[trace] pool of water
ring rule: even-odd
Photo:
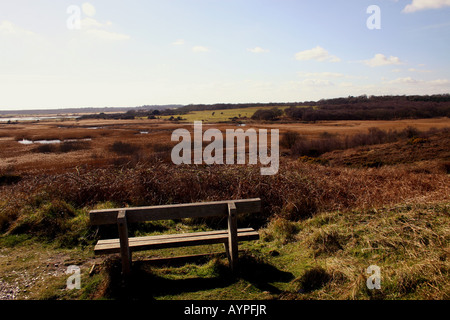
[[[90,138],[86,138],[88,139],[70,139],[64,140],[62,141],[58,139],[52,140],[37,140],[33,141],[25,139],[18,141],[19,143],[24,145],[37,144],[58,144],[62,142],[74,142],[85,141],[89,141],[93,140]]]
[[[23,121],[31,121],[50,120],[54,120],[71,119],[75,119],[80,117],[78,116],[37,116],[33,117],[16,117],[4,118],[0,118],[0,122],[5,122],[12,121],[10,122]]]

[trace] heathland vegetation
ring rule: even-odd
[[[81,116],[81,119],[120,119],[127,120],[139,118],[146,118],[151,119],[162,118],[177,121],[183,120],[187,121],[200,120],[204,121],[221,122],[244,120],[250,119],[272,121],[277,120],[313,122],[323,120],[384,120],[430,118],[450,116],[450,94],[442,94],[441,95],[421,96],[366,96],[326,99],[315,101],[284,103],[267,103],[192,105],[161,109],[150,106],[136,108],[122,113],[93,113]],[[188,118],[187,115],[196,115]]]
[[[258,165],[174,165],[170,159],[171,148],[170,135],[175,128],[193,129],[191,125],[158,119],[143,119],[135,115],[134,120],[86,119],[75,121],[17,124],[0,124],[0,250],[0,298],[69,299],[137,298],[178,299],[450,299],[450,214],[450,144],[449,119],[444,117],[427,120],[351,121],[282,122],[275,117],[272,121],[247,118],[247,127],[275,127],[280,129],[281,158],[278,174],[262,177]],[[136,254],[135,276],[130,283],[132,291],[119,285],[120,262],[115,258],[93,257],[92,248],[97,238],[118,237],[116,228],[90,227],[87,212],[92,209],[248,198],[261,197],[263,210],[259,216],[243,216],[238,224],[258,228],[262,240],[242,244],[240,272],[233,276],[226,267],[226,257],[219,254],[210,259],[189,262],[181,265],[154,265],[148,258],[222,251],[221,247],[160,250]],[[131,234],[138,235],[214,229],[223,227],[226,221],[214,219],[195,220],[185,219],[133,225]],[[80,265],[82,272],[82,290],[65,290],[67,265]],[[381,290],[368,290],[366,268],[377,264],[381,269]],[[265,109],[283,113],[278,117],[286,119],[288,111],[305,106],[271,105]],[[433,103],[438,111],[447,102],[448,97],[432,96]],[[237,126],[233,122],[216,126],[222,131]],[[59,139],[59,144],[41,144],[36,141]],[[19,143],[23,138],[36,143],[24,145]],[[321,110],[319,101],[312,110]],[[418,104],[428,103],[423,96]],[[212,114],[213,110],[196,110]],[[252,106],[254,114],[260,106]]]

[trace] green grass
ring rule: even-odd
[[[182,122],[183,121],[190,122],[196,121],[211,122],[227,122],[234,117],[241,118],[245,117],[249,118],[259,109],[262,107],[251,107],[247,108],[242,108],[230,109],[216,110],[194,111],[187,114],[179,115],[172,115],[176,118],[179,116],[183,118]],[[163,116],[160,118],[168,119],[172,116]],[[279,107],[282,111],[288,107]]]
[[[177,267],[140,267],[138,282],[147,281],[152,284],[152,297],[159,299],[274,299],[448,299],[450,294],[448,277],[450,272],[448,257],[449,231],[448,222],[450,203],[432,205],[402,206],[373,210],[325,213],[300,222],[290,222],[277,218],[262,231],[262,240],[241,244],[240,272],[234,276],[228,271],[226,258],[221,257],[198,264],[188,264]],[[372,263],[381,267],[382,290],[369,290],[366,286],[367,277],[366,270]],[[198,253],[205,248],[192,248],[190,253]],[[181,248],[171,254],[181,254],[185,250]]]
[[[19,298],[48,299],[88,299],[151,298],[164,300],[197,299],[219,300],[228,299],[262,300],[271,299],[450,299],[450,267],[449,260],[450,228],[449,217],[450,203],[436,203],[424,205],[402,205],[377,209],[327,212],[298,222],[275,218],[265,228],[260,230],[261,239],[240,244],[240,269],[235,275],[229,271],[227,259],[223,254],[178,265],[152,265],[144,261],[150,257],[165,257],[216,252],[223,252],[223,246],[217,245],[147,251],[134,254],[133,276],[128,287],[120,286],[120,260],[113,256],[94,259],[91,246],[68,249],[52,244],[45,244],[34,238],[16,235],[3,236],[0,240],[2,259],[0,263],[0,278],[3,282],[29,284],[21,287]],[[82,270],[82,290],[66,290],[67,275],[63,271],[71,264],[80,265]],[[367,277],[366,270],[371,264],[381,267],[381,290],[369,290],[366,286]],[[163,227],[188,231],[198,230],[205,227],[179,222],[167,222]],[[98,263],[97,272],[89,277],[88,272],[94,261]]]

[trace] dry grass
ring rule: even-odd
[[[335,162],[339,155],[327,157],[329,163],[314,161],[310,158],[294,159],[282,156],[278,175],[262,177],[259,166],[225,165],[173,165],[168,157],[171,147],[168,143],[171,132],[181,125],[144,121],[107,121],[101,122],[64,123],[65,128],[56,128],[54,124],[18,125],[8,132],[0,124],[0,158],[0,231],[6,235],[20,236],[24,234],[65,246],[90,245],[97,235],[95,230],[88,227],[87,211],[91,208],[152,205],[260,197],[263,210],[259,216],[243,216],[238,225],[259,227],[264,241],[249,247],[257,257],[269,257],[271,265],[290,270],[298,280],[281,287],[279,298],[310,299],[366,299],[370,298],[403,299],[418,297],[422,299],[449,299],[449,253],[448,202],[450,198],[450,177],[442,163],[446,150],[438,142],[446,139],[421,141],[405,140],[403,144],[372,146],[373,151],[347,150],[352,157],[370,154],[393,154],[385,159],[394,159],[395,151],[411,163],[397,162],[377,168],[347,166]],[[36,146],[18,145],[15,137],[45,138],[85,137],[87,133],[92,139],[87,149],[47,153],[30,153]],[[375,123],[342,122],[338,124],[299,125],[295,130],[306,130],[310,136],[319,136],[324,130],[333,135],[338,132],[360,132]],[[383,290],[377,293],[366,290],[364,269],[373,262],[383,269]],[[131,153],[118,154],[108,148],[118,141],[137,147]],[[414,125],[421,129],[427,125],[448,124],[448,120],[439,122],[417,120]],[[194,274],[214,273],[217,264],[195,269]],[[99,276],[101,292],[108,292],[109,281],[106,275]],[[380,127],[408,125],[412,122],[379,122]],[[211,228],[222,227],[225,220],[203,221]],[[220,130],[235,127],[220,124]],[[291,130],[293,125],[285,125],[282,130]],[[417,154],[426,154],[428,159],[418,158]],[[86,129],[90,126],[104,127],[100,129]],[[257,292],[258,297],[268,295]]]

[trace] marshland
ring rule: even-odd
[[[448,299],[450,295],[449,209],[450,205],[450,121],[448,117],[381,120],[336,120],[296,121],[286,118],[284,106],[279,119],[266,121],[244,114],[245,108],[225,109],[229,120],[215,122],[211,117],[224,111],[206,111],[211,118],[198,118],[208,124],[202,128],[233,129],[245,123],[244,129],[280,129],[280,168],[276,175],[261,176],[259,165],[175,165],[171,160],[171,151],[176,142],[171,141],[171,133],[180,127],[192,131],[195,113],[180,114],[181,120],[174,121],[162,116],[150,118],[136,116],[132,119],[65,119],[0,123],[0,269],[1,299],[118,299],[122,298],[191,299]],[[239,274],[230,274],[221,246],[168,249],[136,253],[131,289],[120,286],[120,262],[117,257],[93,256],[93,246],[98,238],[109,236],[117,237],[117,230],[89,226],[88,211],[94,209],[197,202],[258,197],[262,199],[262,212],[258,216],[243,216],[237,224],[257,228],[261,240],[241,244]],[[138,224],[131,229],[132,236],[217,229],[223,227],[224,221],[211,219],[184,219]],[[219,252],[212,256],[179,265],[152,265],[152,258],[205,253]],[[70,264],[81,267],[81,290],[68,290],[66,269]],[[366,268],[375,264],[381,268],[381,290],[368,290]]]

